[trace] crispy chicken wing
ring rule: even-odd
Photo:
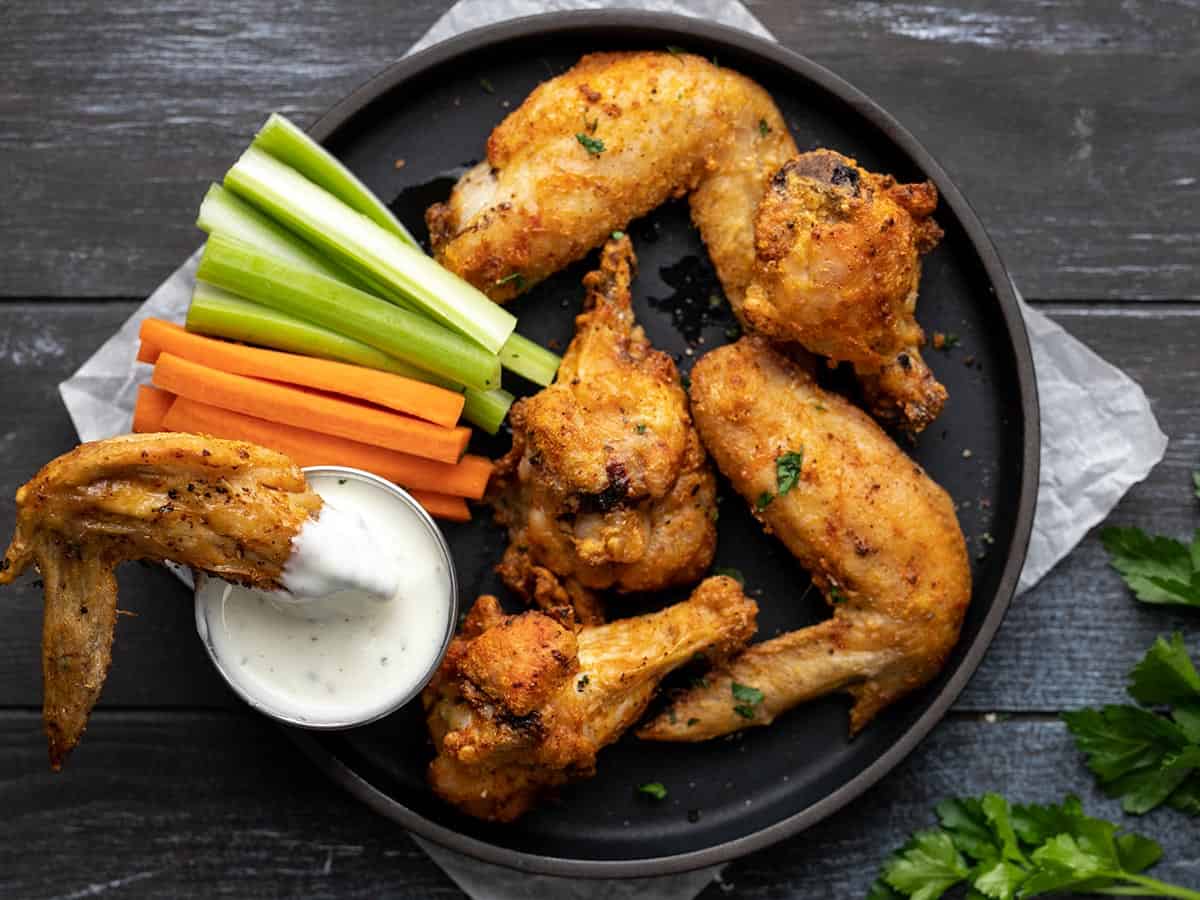
[[[919,354],[925,337],[914,317],[921,268],[920,255],[934,248],[943,233],[931,217],[938,200],[933,183],[898,184],[893,177],[869,172],[848,158],[829,150],[815,150],[788,162],[773,178],[757,212],[755,269],[739,313],[749,327],[777,341],[793,341],[835,362],[852,362],[864,388],[870,409],[878,419],[918,432],[939,415],[947,394]]]
[[[661,52],[616,52],[585,55],[571,70],[542,84],[490,134],[486,159],[463,176],[446,203],[432,206],[426,215],[437,260],[501,303],[600,245],[610,233],[672,198],[691,194],[692,212],[728,293],[743,291],[753,259],[753,214],[769,178],[796,150],[783,118],[768,94],[751,80],[692,54]]]
[[[49,463],[17,492],[17,533],[0,564],[0,584],[8,583],[33,562],[44,580],[45,607],[43,635],[44,717],[52,768],[60,769],[68,752],[79,742],[110,665],[117,601],[116,565],[127,560],[171,560],[260,588],[274,588],[290,552],[292,538],[321,507],[321,498],[309,489],[300,470],[284,456],[248,443],[177,434],[136,434],[85,444]]]
[[[939,672],[956,641],[970,597],[971,581],[965,544],[950,498],[868,416],[839,396],[819,389],[809,374],[771,348],[759,336],[709,352],[693,369],[691,395],[697,427],[721,470],[756,511],[755,515],[806,567],[834,611],[830,620],[754,645],[706,678],[707,685],[689,690],[639,733],[644,739],[694,741],[769,722],[799,702],[842,689],[854,698],[850,731],[858,732],[885,706],[929,681]],[[763,691],[762,703],[748,707],[731,696],[733,682]],[[779,463],[786,454],[802,454],[797,481],[785,493],[779,485],[794,472],[795,455]]]
[[[471,816],[494,821],[512,821],[524,813],[543,795],[561,785],[594,774],[598,750],[620,737],[642,714],[664,676],[701,653],[721,657],[740,648],[754,632],[757,607],[731,578],[713,577],[700,584],[689,599],[658,612],[573,631],[537,610],[506,617],[493,596],[482,596],[470,612],[436,676],[422,696],[437,754],[427,773],[434,792]]]
[[[649,591],[697,580],[710,565],[715,548],[715,481],[688,412],[687,400],[671,357],[653,349],[632,316],[630,285],[635,261],[628,237],[607,243],[599,270],[586,275],[585,312],[577,318],[577,332],[565,354],[554,384],[512,407],[513,448],[498,464],[490,493],[499,522],[509,527],[510,545],[499,570],[510,588],[548,608],[575,607],[583,621],[597,621],[592,590]]]

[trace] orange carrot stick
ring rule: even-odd
[[[425,491],[411,490],[410,493],[433,517],[458,522],[469,522],[472,516],[465,500],[459,497]]]
[[[470,434],[466,427],[447,428],[351,401],[309,392],[295,387],[219,371],[163,351],[151,377],[155,385],[183,397],[275,422],[305,428],[444,462],[456,463],[464,453]]]
[[[161,352],[162,348],[143,340],[139,345],[136,361],[140,362],[154,364]]]
[[[176,398],[173,394],[147,385],[139,385],[133,418],[132,431],[139,433],[154,433],[164,430],[163,421]]]
[[[492,468],[491,461],[479,456],[466,455],[456,464],[438,462],[310,430],[268,421],[181,397],[175,401],[163,422],[163,430],[199,433],[230,439],[246,440],[288,455],[300,466],[327,465],[343,465],[371,472],[407,488],[478,499],[483,496]]]
[[[151,353],[162,351],[224,372],[313,388],[370,402],[450,428],[457,423],[464,404],[464,396],[457,392],[392,373],[340,362],[239,344],[191,333],[181,326],[159,319],[149,318],[142,321],[140,332],[143,345],[151,345]]]

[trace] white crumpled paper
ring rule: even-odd
[[[1041,475],[1033,533],[1018,590],[1027,591],[1076,545],[1093,526],[1102,521],[1130,486],[1142,480],[1162,458],[1168,440],[1159,428],[1142,389],[1044,315],[1022,303],[1035,363],[1041,413]],[[148,380],[148,367],[133,365],[141,319],[151,316],[183,322],[194,282],[198,251],[164,282],[131,317],[72,377],[60,385],[60,392],[81,440],[94,440],[129,431],[138,384]],[[464,891],[477,900],[564,898],[571,900],[688,900],[719,875],[721,866],[664,877],[597,881],[532,875],[477,861],[420,839],[414,838]],[[414,52],[464,31],[516,17],[560,10],[620,7],[628,4],[598,0],[459,0],[408,52]],[[636,8],[685,14],[733,26],[766,38],[774,38],[741,3],[724,0],[642,0]]]

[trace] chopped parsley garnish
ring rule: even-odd
[[[847,598],[840,591],[837,585],[832,585],[829,590],[828,596],[830,601],[835,604],[839,604],[845,602]]]
[[[495,281],[494,286],[502,286],[509,283],[514,283],[515,287],[518,291],[524,289],[524,278],[521,272],[513,272],[506,276]]]
[[[644,434],[647,429],[647,425],[644,423],[638,423],[635,427],[635,431],[639,434]]]
[[[794,487],[799,480],[804,456],[803,447],[798,450],[785,453],[776,459],[776,476],[778,495],[783,497]]]
[[[759,511],[763,510],[771,504],[776,497],[768,491],[763,491],[758,497],[755,502],[755,508]]]
[[[576,686],[577,692],[582,692],[587,687],[590,682],[590,678],[588,674],[585,674],[581,676],[577,682]]]
[[[620,230],[615,230],[610,235],[611,239],[615,240],[619,240],[625,237],[625,233]]]
[[[734,699],[740,702],[733,707],[734,712],[740,716],[749,719],[754,718],[756,707],[763,702],[764,696],[762,690],[732,681],[731,686],[731,693]]]
[[[479,78],[479,84],[482,90],[489,94],[495,94],[495,88],[488,78]]]
[[[692,727],[699,723],[700,719],[693,717],[688,719],[686,723],[687,727]]]
[[[739,569],[730,567],[719,567],[713,569],[713,574],[719,576],[724,576],[732,578],[741,586],[745,587],[745,579],[742,572]]]
[[[638,792],[646,795],[658,801],[665,799],[668,795],[666,787],[660,782],[650,782],[638,786]]]
[[[667,45],[666,50],[674,56],[678,56],[684,54],[686,51],[682,48],[678,46],[672,45]]]
[[[764,118],[760,118],[758,125],[760,136],[765,137],[771,132],[771,128]]]
[[[600,155],[606,149],[603,140],[591,137],[587,134],[581,132],[576,134],[577,141],[587,150],[589,155],[595,157]]]
[[[960,337],[954,333],[946,333],[937,349],[944,351],[948,351],[960,343]]]

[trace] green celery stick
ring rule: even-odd
[[[411,364],[466,385],[486,391],[500,386],[500,365],[497,357],[472,341],[416,313],[401,308],[330,277],[295,266],[221,234],[214,234],[207,242],[197,274],[197,278],[258,303],[314,323],[360,341]]]
[[[252,144],[291,167],[312,182],[326,190],[344,203],[399,237],[416,249],[419,245],[407,229],[375,195],[338,160],[297,126],[281,114],[273,113],[253,140]]]
[[[407,299],[425,314],[473,340],[492,354],[497,353],[514,330],[516,319],[473,287],[406,242],[356,211],[279,160],[252,146],[226,174],[225,186],[309,242],[321,248],[337,262],[370,279],[373,285],[386,287],[388,300]]]
[[[514,400],[513,395],[501,387],[487,392],[478,391],[471,389],[466,389],[463,417],[490,434],[496,434],[504,420]]]
[[[550,384],[554,378],[561,361],[559,356],[514,331],[499,352],[499,357],[503,367],[519,375],[544,387]]]

